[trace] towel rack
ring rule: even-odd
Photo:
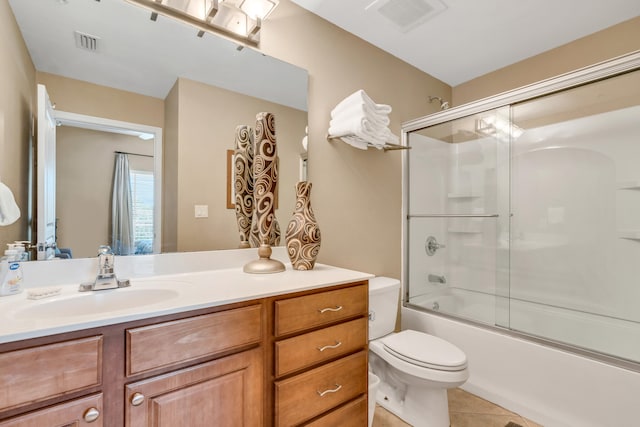
[[[391,143],[387,142],[382,146],[377,145],[369,142],[361,138],[360,139],[364,142],[370,147],[378,149],[382,149],[384,151],[400,150],[407,149],[411,149],[411,146],[405,146],[398,144]],[[343,138],[342,137],[327,135],[326,138],[330,141]],[[357,137],[354,135],[344,135],[351,137]]]

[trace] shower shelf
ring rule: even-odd
[[[618,238],[624,239],[635,240],[640,240],[640,230],[621,230],[619,231],[618,232]]]
[[[408,214],[407,217],[408,219],[413,218],[498,218],[500,214],[487,214],[478,213],[474,214]]]
[[[453,199],[472,198],[478,198],[482,197],[481,195],[470,193],[448,193],[446,198]]]
[[[639,190],[640,188],[640,181],[623,181],[617,183],[617,188],[621,190]]]

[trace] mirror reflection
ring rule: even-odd
[[[35,80],[45,86],[57,111],[154,127],[162,130],[162,145],[154,147],[153,142],[134,136],[83,128],[61,121],[56,133],[57,145],[56,235],[58,247],[70,249],[73,258],[95,256],[98,246],[110,242],[111,207],[115,151],[126,152],[143,200],[149,203],[149,192],[158,194],[152,200],[162,202],[154,214],[162,219],[153,231],[162,252],[225,249],[237,248],[240,243],[234,208],[227,206],[227,151],[233,149],[235,126],[244,124],[254,127],[257,112],[266,111],[275,114],[279,161],[279,204],[276,214],[281,226],[286,225],[294,206],[294,185],[300,178],[301,159],[307,156],[301,144],[307,122],[306,104],[307,74],[304,70],[211,34],[197,37],[197,29],[162,16],[152,22],[149,11],[121,0],[103,0],[99,2],[64,2],[33,0],[9,0],[37,72]],[[88,51],[78,41],[78,33],[95,37],[96,51]],[[146,237],[138,240],[142,246],[148,243],[149,209],[138,220],[147,225]],[[138,253],[149,253],[149,247],[142,247]],[[155,177],[150,188],[149,174]]]

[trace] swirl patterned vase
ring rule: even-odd
[[[243,271],[249,273],[271,273],[280,272],[285,270],[284,264],[277,260],[270,259],[271,251],[270,243],[274,229],[275,215],[274,211],[275,191],[278,173],[277,166],[277,151],[275,133],[275,122],[273,114],[262,112],[256,116],[253,165],[254,217],[255,224],[252,223],[252,229],[257,227],[257,234],[260,244],[258,252],[259,259],[250,262],[244,266]]]
[[[310,202],[310,193],[312,184],[307,181],[303,181],[296,184],[296,202],[292,218],[288,225],[285,236],[287,252],[294,269],[299,270],[309,270],[313,269],[320,249],[321,241],[321,235]]]
[[[253,162],[253,129],[245,125],[236,126],[235,140],[234,163],[234,174],[235,210],[240,238],[240,248],[250,248],[249,242],[254,205],[252,168]]]

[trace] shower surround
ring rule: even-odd
[[[464,388],[548,426],[574,426],[633,425],[636,421],[633,396],[640,392],[640,303],[640,186],[640,120],[640,52],[589,68],[403,124],[403,141],[413,148],[404,154],[403,327],[430,332],[454,343],[468,354],[471,376]]]

